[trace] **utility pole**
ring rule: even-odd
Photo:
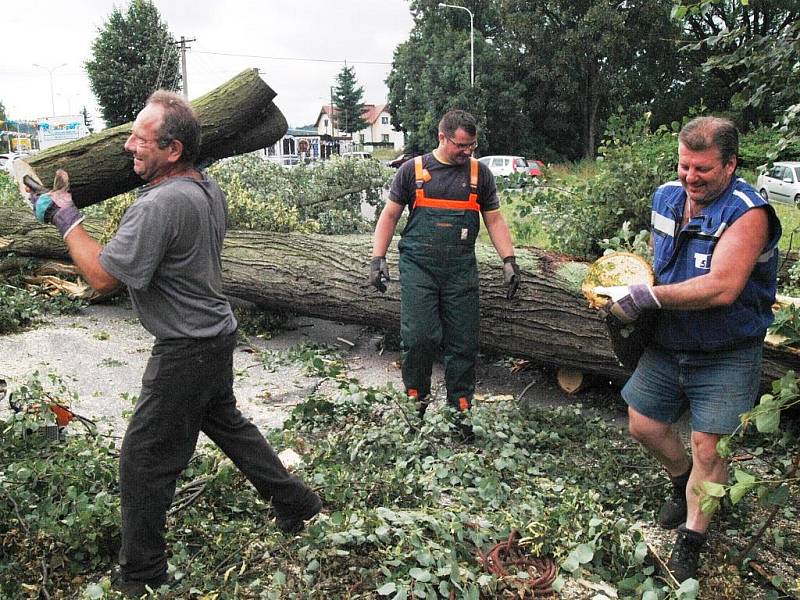
[[[186,62],[186,50],[191,48],[187,44],[196,40],[196,38],[188,39],[181,35],[180,41],[173,43],[176,45],[180,46],[181,54],[181,66],[183,86],[183,95],[188,101],[188,86]]]
[[[331,137],[334,138],[334,114],[335,108],[334,110],[333,95],[333,87],[331,86],[329,87],[330,95],[330,105],[331,113],[330,117],[331,125]]]

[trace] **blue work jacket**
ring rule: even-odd
[[[713,262],[714,251],[724,231],[749,210],[766,206],[770,223],[769,240],[740,295],[731,305],[699,310],[659,310],[654,342],[664,347],[675,350],[710,351],[743,347],[763,343],[767,328],[773,321],[772,305],[775,300],[778,259],[778,243],[781,233],[780,223],[772,207],[743,179],[735,177],[717,200],[706,206],[681,229],[681,224],[687,195],[679,181],[670,182],[659,187],[653,195],[651,225],[654,247],[654,268],[657,285],[677,283],[709,273]]]

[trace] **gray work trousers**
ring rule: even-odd
[[[233,355],[236,333],[215,338],[160,340],[154,346],[142,379],[142,389],[122,443],[119,476],[122,518],[122,538],[119,560],[122,572],[129,579],[146,581],[162,577],[166,570],[166,548],[165,535],[166,513],[173,499],[177,479],[193,454],[200,431],[204,432],[238,467],[265,500],[271,501],[277,514],[287,516],[303,513],[315,500],[315,493],[301,481],[288,473],[273,450],[256,427],[239,412],[233,392]]]

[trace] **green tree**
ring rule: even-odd
[[[502,53],[501,63],[511,70],[506,77],[509,81],[521,81],[524,85],[524,101],[532,127],[569,158],[594,157],[607,117],[620,105],[641,114],[664,91],[668,89],[675,75],[676,49],[673,41],[679,31],[677,25],[670,21],[669,7],[656,0],[632,0],[622,3],[605,0],[556,0],[545,3],[502,1],[503,37],[495,43]]]
[[[631,0],[621,3],[604,0],[555,0],[547,3],[515,0],[473,0],[463,4],[474,13],[475,86],[469,87],[469,25],[464,11],[439,8],[437,0],[415,0],[410,4],[414,23],[410,38],[396,49],[392,71],[387,79],[393,124],[406,132],[406,146],[413,150],[423,150],[435,145],[437,119],[449,108],[463,108],[478,116],[481,128],[479,143],[481,154],[516,153],[549,159],[593,157],[607,118],[618,105],[633,108],[639,116],[674,80],[679,25],[670,20],[669,6],[657,0]]]
[[[442,115],[450,109],[458,108],[470,111],[479,119],[479,143],[485,155],[487,128],[486,114],[487,98],[491,95],[496,107],[514,93],[508,90],[509,82],[504,82],[499,86],[486,86],[484,82],[499,75],[490,67],[496,64],[496,50],[485,41],[484,32],[488,29],[494,30],[496,19],[494,0],[478,0],[468,4],[474,14],[475,86],[470,88],[470,32],[466,14],[459,10],[439,8],[437,0],[413,0],[410,7],[414,23],[409,39],[399,45],[395,51],[392,70],[386,80],[389,91],[389,100],[393,126],[404,131],[406,135],[405,145],[407,150],[425,151],[437,146],[437,124]]]
[[[1,100],[0,103],[0,127],[4,124],[7,119],[4,105]]]
[[[334,113],[334,120],[336,128],[347,133],[353,133],[363,129],[369,125],[363,118],[365,107],[363,101],[363,87],[357,85],[354,68],[345,65],[337,76],[333,96],[336,109]]]
[[[156,6],[149,0],[132,0],[125,13],[115,7],[92,45],[92,57],[85,65],[93,92],[97,98],[104,119],[109,127],[132,121],[151,93],[160,88],[176,90],[180,88],[179,60],[173,37],[162,20]]]
[[[675,1],[673,15],[682,21],[685,42],[684,55],[691,61],[692,71],[686,82],[687,96],[695,106],[701,98],[704,105],[716,112],[729,112],[742,127],[774,121],[775,116],[800,101],[800,75],[794,66],[800,55],[800,2],[796,0],[763,0],[744,2],[740,0]]]

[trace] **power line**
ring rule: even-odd
[[[355,61],[315,58],[288,57],[266,56],[261,55],[239,54],[219,52],[203,51],[192,51],[196,54],[205,54],[221,56],[248,58],[255,58],[273,60],[298,61],[309,62],[336,63],[344,63],[370,65],[392,65],[392,62],[370,61]]]

